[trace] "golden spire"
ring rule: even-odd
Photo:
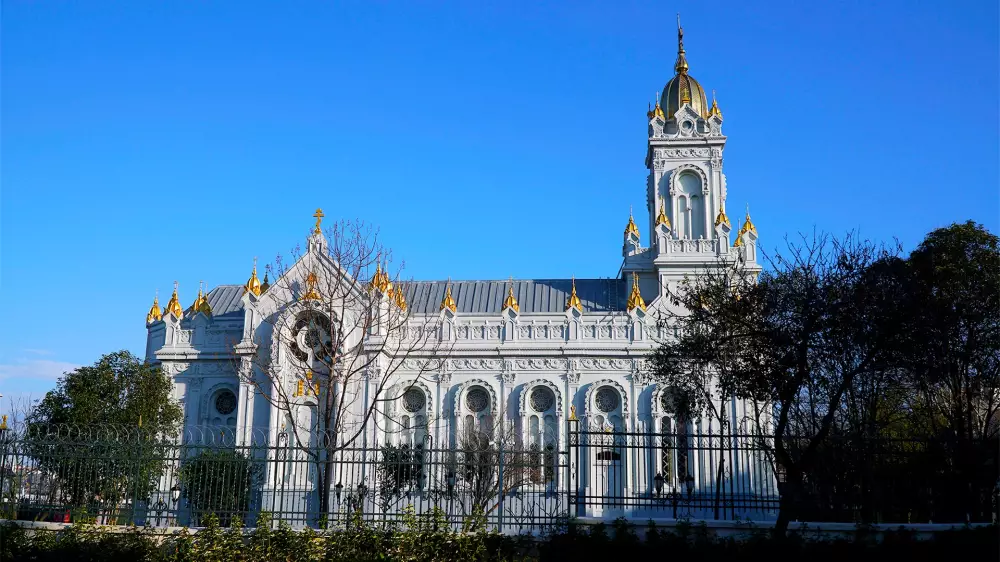
[[[402,286],[398,285],[394,290],[393,296],[395,304],[404,312],[407,308],[407,304]]]
[[[243,289],[243,293],[250,292],[256,296],[260,296],[262,289],[261,284],[257,276],[256,267],[257,258],[255,257],[251,276],[247,281]]]
[[[323,217],[325,216],[320,208],[317,208],[313,216],[316,220],[316,221],[313,233],[316,234],[321,234],[321,222]]]
[[[654,109],[648,112],[648,117],[651,119],[657,117],[665,119],[665,115],[662,108],[660,104],[660,94],[658,91],[655,95],[655,105]]]
[[[503,304],[503,309],[512,308],[515,312],[519,312],[519,305],[514,295],[513,280],[511,276],[508,288],[509,286],[508,294]]]
[[[665,213],[665,199],[661,196],[661,203],[660,207],[659,212],[656,219],[656,226],[663,224],[669,229],[671,225],[669,220]]]
[[[157,293],[154,297],[154,301],[147,315],[146,320],[147,324],[152,322],[161,320],[162,314],[158,302],[158,290]]]
[[[439,310],[443,310],[447,309],[454,313],[457,312],[457,305],[455,301],[452,296],[452,293],[450,285],[450,278],[446,286],[446,292],[442,301],[440,305]]]
[[[732,226],[725,212],[725,208],[724,201],[720,207],[720,210],[715,220],[714,226],[718,227],[720,224],[724,224],[728,226]]]
[[[745,231],[745,225],[744,227],[739,229],[736,239],[733,245],[733,247],[740,247],[744,244],[743,243],[742,237]],[[739,222],[738,220],[738,224],[739,226]]]
[[[581,299],[578,297],[575,284],[575,275],[572,279],[572,289],[571,294],[568,299],[565,310],[570,310],[571,308],[575,308],[582,313],[583,311],[583,305]]]
[[[751,219],[749,212],[749,206],[747,203],[745,222],[741,231],[741,235],[744,232],[752,232],[757,235],[757,230]]]
[[[715,89],[712,90],[713,96],[712,105],[709,111],[709,116],[716,116],[722,119],[722,115],[717,103]]]
[[[306,293],[300,298],[304,300],[321,300],[321,297],[316,290],[316,286],[318,282],[318,277],[314,272],[310,272],[306,278]]]
[[[200,280],[198,295],[192,306],[192,314],[201,312],[207,315],[211,314],[211,308],[203,292],[203,286],[204,282]]]
[[[183,310],[179,302],[177,289],[179,284],[175,281],[174,284],[174,289],[170,300],[164,310],[164,314],[172,313],[176,318],[180,319],[183,315]]]
[[[645,312],[646,310],[646,305],[639,290],[638,281],[638,274],[633,272],[633,282],[631,291],[627,303],[627,310],[630,312],[636,308],[638,308]]]
[[[679,13],[677,14],[678,36],[678,54],[675,66],[675,71],[679,74],[686,74],[689,69],[688,63],[686,59],[683,43],[683,29],[681,26]]]
[[[369,283],[368,288],[369,290],[380,289],[381,275],[381,263],[380,258],[378,258],[376,270],[372,278]]]
[[[640,238],[640,233],[634,221],[631,206],[630,209],[630,214],[629,221],[625,230],[623,234],[627,237],[630,234],[634,234],[636,238]]]

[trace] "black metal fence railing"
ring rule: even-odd
[[[294,526],[342,527],[361,521],[375,525],[405,525],[414,517],[428,517],[442,525],[460,526],[474,519],[503,532],[540,532],[564,525],[573,517],[756,520],[775,520],[782,503],[800,520],[874,523],[985,522],[997,520],[997,443],[962,443],[927,440],[862,440],[831,437],[818,451],[818,461],[793,492],[771,460],[769,438],[755,434],[698,432],[682,426],[674,433],[625,432],[571,420],[548,441],[533,441],[517,434],[456,440],[461,446],[434,446],[430,437],[410,442],[326,449],[317,438],[303,445],[288,433],[237,436],[222,430],[166,438],[137,430],[50,428],[31,430],[0,430],[0,518],[58,521],[94,518],[103,523],[200,526],[213,513],[225,526],[237,520],[251,525],[262,510]],[[799,442],[789,437],[784,443],[794,451]]]

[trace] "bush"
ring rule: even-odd
[[[356,525],[347,530],[325,532],[292,530],[285,522],[275,526],[266,512],[259,517],[256,528],[247,532],[238,524],[224,529],[216,516],[205,516],[205,527],[197,533],[183,532],[165,538],[154,529],[130,527],[123,532],[111,532],[113,528],[80,523],[58,532],[29,532],[11,522],[0,524],[0,561],[57,561],[197,562],[345,561],[378,562],[440,561],[541,562],[562,560],[579,561],[690,559],[702,561],[745,559],[765,559],[771,562],[808,560],[812,562],[848,560],[867,561],[904,560],[912,562],[959,558],[992,559],[998,549],[997,526],[940,533],[933,540],[919,541],[909,531],[888,532],[879,543],[861,534],[853,540],[817,541],[799,533],[778,542],[767,533],[752,533],[740,540],[713,538],[697,525],[691,525],[682,533],[647,526],[647,539],[640,542],[631,524],[620,519],[610,526],[598,525],[585,532],[575,525],[566,532],[531,543],[526,537],[504,537],[472,523],[468,532],[447,531],[440,513],[421,515],[408,514],[404,529],[388,530]]]

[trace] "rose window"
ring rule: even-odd
[[[551,389],[541,386],[533,388],[529,398],[532,408],[537,412],[546,412],[551,408],[555,401],[555,396]]]
[[[672,391],[668,389],[664,391],[661,395],[660,400],[660,406],[664,412],[674,412],[675,408],[675,400],[674,395]]]
[[[215,408],[219,414],[224,415],[230,414],[236,409],[237,401],[236,397],[232,391],[225,390],[216,395],[215,401]]]
[[[466,406],[470,411],[478,413],[484,411],[487,407],[489,403],[489,397],[486,390],[481,387],[474,387],[467,392],[465,400]]]
[[[419,388],[410,388],[403,394],[402,401],[404,409],[408,412],[414,413],[420,411],[425,407],[426,401],[424,393]]]
[[[604,386],[597,390],[595,398],[595,405],[598,410],[602,412],[609,413],[617,409],[620,403],[618,391],[609,386]]]

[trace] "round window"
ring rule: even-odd
[[[604,386],[597,390],[595,398],[595,405],[597,409],[605,413],[609,413],[617,409],[620,402],[618,392],[610,386]]]
[[[215,402],[215,408],[219,414],[224,415],[230,414],[236,409],[237,399],[234,393],[228,390],[223,390],[216,395]]]
[[[538,386],[533,389],[530,395],[530,403],[533,409],[537,412],[545,412],[549,410],[554,403],[555,399],[554,395],[551,389],[542,386]]]
[[[683,130],[688,131],[692,130],[693,126],[692,122],[690,121],[683,121],[682,126]]]
[[[410,388],[404,393],[402,398],[403,406],[405,410],[412,413],[417,412],[423,409],[426,403],[425,395],[419,388]]]
[[[489,397],[487,391],[481,387],[476,386],[469,390],[466,394],[466,406],[470,411],[478,413],[484,411],[487,407],[489,403]]]

